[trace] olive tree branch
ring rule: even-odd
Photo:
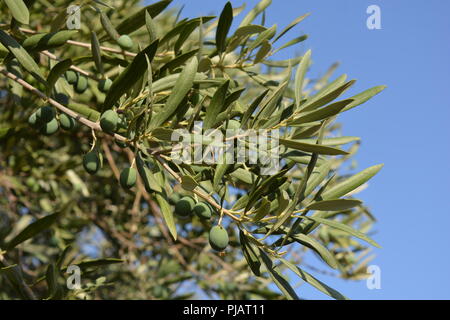
[[[81,123],[89,127],[93,130],[98,131],[103,131],[99,123],[91,121],[86,118],[82,117],[76,112],[54,100],[41,91],[34,87],[30,84],[24,80],[9,72],[1,67],[0,72],[9,78],[15,81],[21,85],[26,89],[30,91],[43,99],[61,111],[72,117]],[[223,208],[209,195],[205,193],[197,188],[191,191],[208,202],[218,210],[223,210],[223,212],[234,220],[238,222],[242,221],[242,219],[236,216],[228,210]],[[172,175],[177,181],[179,183],[181,183],[181,177],[177,173],[172,170],[165,160],[164,160],[158,155],[154,155],[155,159],[164,167],[166,171]],[[127,141],[127,138],[115,133],[113,137],[121,141]]]

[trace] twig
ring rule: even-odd
[[[89,127],[94,130],[98,131],[102,131],[101,127],[100,127],[99,123],[91,121],[86,118],[82,117],[76,112],[54,100],[45,94],[22,79],[2,68],[1,67],[0,72],[9,78],[15,81],[21,85],[28,90],[37,95],[61,111],[72,117],[81,123]],[[114,134],[114,138],[121,141],[127,141],[126,138],[118,134]]]

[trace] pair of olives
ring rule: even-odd
[[[34,128],[38,130],[41,133],[48,136],[53,134],[57,132],[60,126],[62,129],[70,131],[74,128],[76,124],[75,119],[64,113],[59,115],[59,123],[56,117],[56,111],[54,107],[50,106],[43,106],[33,113],[32,113],[28,119],[28,123]]]
[[[188,217],[193,213],[201,219],[206,220],[210,219],[214,210],[210,204],[203,202],[196,203],[192,197],[188,196],[184,196],[176,202],[175,207],[175,212],[178,216],[183,217]]]
[[[192,197],[186,196],[178,200],[175,205],[175,213],[179,216],[183,217],[187,217],[193,213],[201,219],[204,220],[209,220],[211,217],[214,210],[209,203],[203,202],[195,203],[195,201]],[[220,226],[215,226],[210,229],[209,235],[209,242],[212,248],[217,251],[221,251],[225,250],[228,245],[229,241],[228,234],[224,227]]]
[[[69,84],[73,85],[75,92],[79,93],[80,94],[84,93],[88,87],[88,80],[84,75],[80,75],[80,74],[72,70],[68,70],[65,74],[65,77]],[[99,90],[100,91],[104,93],[107,93],[111,87],[112,83],[112,79],[106,78],[108,79],[100,79],[97,86]]]

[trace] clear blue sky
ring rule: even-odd
[[[290,58],[311,48],[314,63],[310,75],[315,76],[324,73],[330,64],[336,61],[342,62],[336,74],[347,73],[350,79],[359,80],[350,92],[357,93],[375,85],[386,84],[388,88],[369,102],[341,116],[345,135],[356,135],[362,138],[362,146],[356,158],[360,169],[379,163],[385,163],[385,167],[359,196],[368,205],[379,220],[376,226],[377,233],[372,237],[384,247],[373,251],[378,255],[372,263],[381,267],[381,290],[367,290],[365,281],[351,282],[319,275],[319,278],[353,299],[450,299],[450,193],[450,150],[448,141],[450,137],[448,123],[450,119],[450,18],[450,1],[444,0],[412,1],[404,0],[274,0],[266,18],[267,24],[277,24],[281,29],[302,13],[310,12],[311,16],[289,33],[285,40],[306,33],[311,37],[305,42],[276,57]],[[181,17],[193,17],[212,13],[219,14],[226,0],[175,0],[173,6],[186,4]],[[382,30],[368,30],[366,26],[366,8],[373,3],[381,8]],[[324,299],[328,297],[303,285],[298,294],[308,298]],[[247,2],[246,12],[259,1],[232,0],[233,8]]]

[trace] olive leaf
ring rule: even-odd
[[[23,24],[29,24],[29,12],[27,7],[23,1],[24,0],[5,0],[5,2],[11,12],[11,13],[14,18],[14,19]]]
[[[138,53],[137,55],[125,70],[117,77],[116,77],[111,86],[111,87],[106,96],[103,105],[103,110],[110,109],[118,100],[121,96],[131,89],[134,84],[143,76],[147,69],[147,59],[151,61],[156,53],[158,45],[158,41],[155,41],[143,50]]]
[[[384,165],[380,164],[364,169],[364,170],[341,182],[330,188],[323,193],[322,198],[325,200],[332,199],[336,199],[347,194],[352,191],[366,182],[379,172]]]
[[[10,250],[14,248],[18,245],[40,233],[47,229],[56,222],[61,212],[56,212],[58,213],[51,214],[37,220],[29,225],[7,243],[6,250]]]
[[[233,10],[232,6],[230,2],[227,2],[224,7],[220,16],[216,33],[216,46],[219,53],[222,53],[225,49],[226,47],[226,43],[227,35],[231,26],[233,19]]]
[[[17,60],[22,66],[26,70],[34,77],[39,81],[45,84],[44,76],[39,67],[33,59],[28,53],[17,41],[2,30],[0,30],[0,41],[11,53],[11,54],[15,56]]]
[[[150,129],[156,128],[162,124],[170,118],[175,112],[177,108],[191,88],[194,82],[195,77],[198,65],[197,57],[193,57],[189,63],[185,67],[179,76],[174,85],[173,90],[166,103],[162,111],[152,118],[150,125]]]

